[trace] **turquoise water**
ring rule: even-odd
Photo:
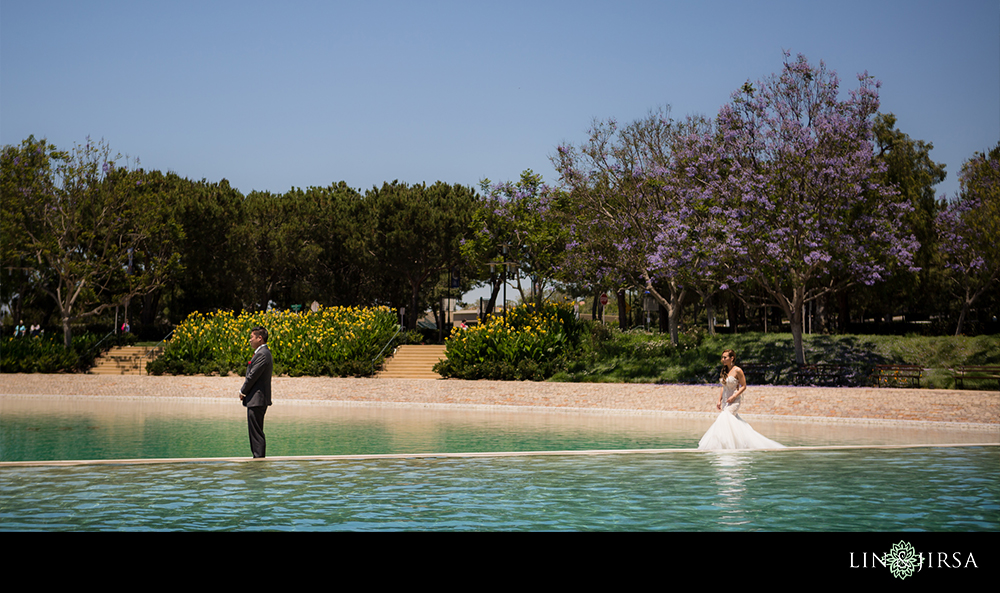
[[[359,409],[312,406],[293,411],[272,407],[265,420],[269,456],[518,451],[540,451],[578,449],[695,448],[699,437],[697,430],[685,430],[684,424],[661,419],[626,419],[604,416],[581,416],[432,411],[367,408]],[[244,409],[203,405],[185,411],[195,414],[179,414],[174,410],[133,405],[110,410],[47,410],[43,413],[5,413],[0,431],[0,461],[163,458],[248,457],[249,449]]]
[[[0,530],[94,531],[141,530],[274,530],[281,531],[518,530],[921,531],[996,531],[1000,525],[1000,457],[996,447],[936,448],[717,453],[695,452],[585,456],[406,459],[180,463],[141,465],[0,468]]]
[[[995,531],[1000,525],[1000,448],[974,447],[733,452],[684,451],[650,454],[521,456],[253,462],[218,461],[60,467],[0,467],[0,531],[277,530],[288,531],[505,530]],[[632,416],[331,406],[273,405],[266,422],[270,455],[323,455],[661,448],[693,449],[713,417]],[[231,402],[115,400],[0,397],[0,459],[5,460],[103,459],[248,456],[245,414]],[[926,426],[844,425],[750,419],[757,430],[791,446],[998,442],[998,430],[941,430]]]
[[[479,411],[283,403],[271,407],[265,422],[269,456],[579,450],[693,448],[714,419],[713,415],[675,417],[667,415],[635,416],[538,412]],[[194,400],[162,402],[145,400],[0,397],[0,461],[162,458],[249,457],[245,411],[237,402]],[[749,418],[753,426],[762,433],[788,446],[863,445],[1000,442],[1000,427],[988,431],[948,430],[925,426],[803,423]]]

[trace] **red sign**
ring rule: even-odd
[[[604,306],[608,304],[608,296],[605,292],[600,295],[600,303],[603,307]]]

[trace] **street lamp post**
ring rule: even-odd
[[[502,279],[503,285],[503,296],[504,322],[506,325],[507,315],[507,296],[506,292],[507,284],[507,277],[508,271],[516,270],[518,262],[508,260],[510,247],[510,243],[502,243],[500,246],[500,253],[502,256],[502,261],[498,262],[490,262],[491,272],[491,277],[497,265],[503,265]]]

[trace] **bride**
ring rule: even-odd
[[[734,352],[726,349],[722,355],[723,368],[720,376],[721,390],[717,407],[721,412],[716,420],[699,442],[698,449],[706,450],[725,449],[754,449],[783,448],[784,446],[758,433],[738,415],[743,393],[746,389],[746,382],[743,370],[734,365]]]

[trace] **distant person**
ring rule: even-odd
[[[248,429],[251,451],[254,458],[264,458],[266,453],[266,443],[263,429],[264,419],[267,407],[271,405],[271,380],[273,365],[272,356],[266,344],[268,337],[267,330],[262,327],[255,327],[251,332],[249,340],[254,352],[248,366],[243,386],[238,392],[243,405],[247,408]]]
[[[41,328],[40,324],[36,325],[37,324],[32,324],[30,327],[30,336],[33,337],[38,337],[40,333],[41,329]]]
[[[23,320],[21,320],[19,325],[15,325],[15,330],[14,337],[26,337],[26,329],[23,323]]]
[[[125,334],[130,332],[130,326],[127,319],[125,319],[121,327],[121,331],[124,335]]]

